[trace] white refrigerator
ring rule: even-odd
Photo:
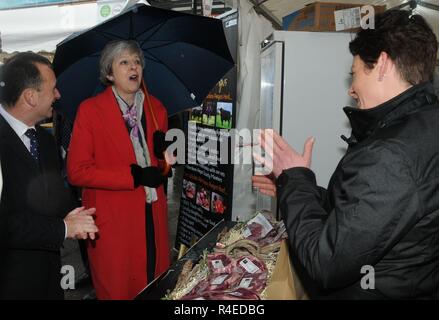
[[[307,137],[312,136],[316,138],[314,146],[311,168],[315,174],[319,185],[326,188],[331,175],[346,149],[347,145],[339,136],[344,135],[349,137],[350,133],[349,123],[342,109],[346,106],[354,104],[347,93],[350,83],[350,72],[352,61],[352,56],[349,51],[348,46],[353,34],[347,33],[325,32],[280,31],[276,31],[261,44],[261,73],[260,128],[272,128],[278,131],[297,151],[302,152],[304,143]],[[257,210],[267,209],[273,212],[277,212],[276,201],[264,196],[258,192],[257,199]]]

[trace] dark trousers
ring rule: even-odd
[[[147,254],[147,282],[150,283],[155,277],[156,252],[155,238],[154,225],[153,216],[152,205],[146,202],[146,209],[145,207],[146,215],[146,232]]]
[[[0,262],[0,300],[59,300],[64,299],[64,292],[61,286],[61,261],[59,252],[49,252],[25,250],[16,250],[1,252],[3,261]]]

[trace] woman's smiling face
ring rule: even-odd
[[[373,69],[369,69],[367,66],[357,54],[353,59],[352,70],[352,81],[348,93],[352,98],[356,100],[358,108],[363,109],[369,109],[375,107],[380,104],[379,99],[377,95],[377,89],[379,75],[376,65]]]

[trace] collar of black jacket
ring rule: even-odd
[[[354,144],[363,140],[379,128],[386,126],[389,122],[407,115],[416,112],[423,106],[431,104],[437,100],[437,96],[435,95],[433,86],[431,82],[426,82],[411,87],[399,95],[376,107],[369,109],[361,109],[350,107],[343,108],[350,122],[352,130],[351,138],[341,137],[350,145]]]

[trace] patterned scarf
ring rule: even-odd
[[[151,166],[151,161],[149,151],[145,137],[144,130],[141,121],[143,110],[144,93],[139,89],[135,95],[134,104],[130,106],[121,98],[113,85],[112,89],[122,113],[122,116],[130,132],[130,137],[135,153],[137,164],[142,167]],[[146,203],[151,203],[157,200],[157,193],[156,189],[145,186],[146,198]]]

